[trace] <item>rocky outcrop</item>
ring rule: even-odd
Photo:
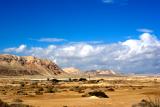
[[[15,74],[15,76],[24,75],[41,75],[48,76],[57,75],[63,73],[63,70],[54,63],[52,61],[48,60],[41,59],[31,56],[18,56],[5,54],[1,54],[3,55],[0,55],[0,75],[14,76]]]
[[[91,71],[86,71],[86,74],[96,76],[109,76],[118,75],[115,71],[111,70],[89,70]]]
[[[80,70],[73,67],[68,67],[70,68],[64,68],[63,71],[68,74],[79,74],[80,72]]]

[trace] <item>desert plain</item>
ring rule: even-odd
[[[32,107],[140,107],[135,105],[137,104],[143,100],[151,99],[156,97],[160,95],[160,77],[158,76],[137,76],[133,75],[135,76],[115,76],[97,77],[93,77],[89,78],[81,77],[77,78],[71,77],[66,77],[46,78],[38,78],[38,75],[37,77],[33,79],[33,77],[7,77],[1,77],[0,80],[0,99],[9,104],[16,103],[21,103]],[[88,95],[89,92],[94,92],[92,91],[100,92],[104,92],[107,97],[105,98],[104,98],[100,96],[92,95]],[[17,101],[20,100],[22,101]]]

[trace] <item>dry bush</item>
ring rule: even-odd
[[[35,95],[29,94],[28,97],[35,97]]]
[[[100,81],[96,80],[90,80],[86,83],[91,84],[96,84]]]
[[[113,91],[111,92],[115,91],[115,89],[111,87],[106,90],[108,91]]]
[[[38,82],[32,82],[30,86],[30,88],[38,88]]]
[[[43,95],[43,92],[42,92],[38,90],[36,90],[35,93],[37,95]]]
[[[60,81],[57,79],[52,79],[51,82],[52,80],[52,84],[58,84]]]
[[[27,95],[26,91],[25,93],[24,90],[19,90],[15,93],[18,95]]]
[[[109,98],[104,92],[100,91],[91,91],[93,92],[89,92],[86,94],[82,95],[82,97],[97,96],[95,97],[104,98]]]
[[[8,107],[34,107],[29,105],[24,104],[20,104],[16,103],[18,104],[12,104]]]
[[[15,103],[9,104],[5,102],[0,99],[0,107],[32,107],[34,106],[27,105],[20,103]]]
[[[78,82],[80,80],[76,79],[72,79],[72,82]]]
[[[13,102],[23,102],[23,100],[16,98],[17,99],[13,99]]]
[[[0,107],[9,107],[9,105],[5,102],[0,99]]]
[[[87,88],[84,87],[74,86],[72,87],[68,90],[73,91],[81,93],[84,93],[84,90]]]
[[[138,89],[143,89],[143,86],[139,86]]]
[[[137,104],[132,105],[132,107],[160,107],[160,96],[155,96],[154,98],[150,98],[150,96],[146,101],[145,99],[141,100],[141,102]]]
[[[79,81],[80,81],[84,82],[88,80],[85,78],[80,78]]]
[[[23,88],[25,85],[25,83],[23,82],[21,82],[19,83],[21,88]]]
[[[47,89],[46,87],[45,93],[54,93],[58,92],[58,89],[57,88],[49,87]]]
[[[39,87],[38,90],[39,91],[44,91],[43,87]]]

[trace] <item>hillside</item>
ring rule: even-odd
[[[0,75],[11,76],[29,75],[41,75],[48,76],[57,75],[63,73],[63,70],[59,67],[54,62],[47,60],[41,59],[31,56],[18,56],[5,54],[1,54],[0,57]]]
[[[70,68],[64,68],[63,71],[68,74],[79,74],[81,71],[79,69],[72,67],[68,67]]]

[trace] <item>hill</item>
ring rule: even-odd
[[[0,75],[8,76],[12,76],[29,75],[39,75],[48,76],[57,75],[63,73],[63,70],[57,65],[53,62],[49,60],[41,59],[31,56],[20,56],[4,54],[1,54],[0,57]]]

